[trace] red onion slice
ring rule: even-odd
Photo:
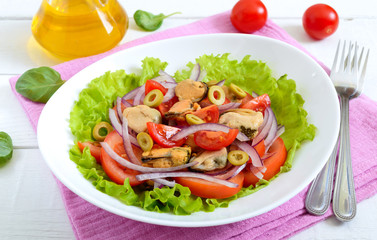
[[[260,157],[256,150],[251,146],[247,143],[243,142],[235,141],[235,143],[240,149],[248,154],[252,161],[252,165],[256,167],[263,167],[263,165]]]
[[[265,139],[265,145],[268,146],[272,143],[276,135],[277,131],[277,121],[275,116],[271,109],[269,107],[269,113],[271,116],[269,117],[272,117],[272,121],[270,129]]]
[[[254,146],[264,139],[265,139],[269,132],[272,124],[272,118],[274,117],[270,116],[274,113],[271,114],[272,110],[269,108],[268,107],[265,111],[264,120],[261,127],[259,128],[259,132],[257,136],[253,139],[252,144]]]
[[[153,181],[155,182],[155,185],[161,185],[159,186],[163,185],[162,186],[174,187],[175,183],[176,184],[174,180],[172,181],[167,180],[162,178],[158,179],[154,179]],[[156,189],[156,186],[155,187]]]
[[[116,117],[116,113],[111,107],[109,110],[109,117],[111,124],[113,127],[117,132],[121,137],[122,135],[122,127],[117,116]],[[120,117],[123,115],[118,116]]]
[[[122,135],[124,148],[125,148],[125,151],[130,161],[131,162],[137,165],[141,165],[141,160],[136,157],[133,151],[132,146],[130,141],[130,137],[128,131],[128,123],[127,118],[123,117]]]
[[[199,76],[197,80],[198,81],[202,81],[205,77],[207,74],[206,70],[204,69],[203,68],[200,72]]]
[[[263,178],[263,174],[257,169],[259,168],[253,167],[252,166],[251,171],[258,179],[262,179]]]
[[[245,162],[245,164],[238,166],[234,166],[225,173],[220,175],[216,175],[215,177],[217,178],[224,179],[228,180],[236,176],[237,175],[245,168],[246,164]]]
[[[134,164],[118,155],[106,142],[100,142],[101,145],[106,152],[112,159],[116,161],[121,165],[127,168],[135,170],[141,172],[156,172],[154,173],[161,172],[171,172],[181,170],[195,165],[198,163],[194,161],[186,164],[174,167],[166,168],[157,168],[145,167],[138,165]]]
[[[198,131],[204,131],[202,130],[213,131],[221,131],[227,133],[228,133],[231,128],[227,126],[221,124],[213,123],[204,123],[202,124],[193,125],[191,126],[183,129],[174,135],[173,135],[171,139],[172,141],[176,141],[188,136]],[[237,136],[237,139],[243,142],[245,141],[249,141],[250,139],[244,134],[240,132],[239,132]]]
[[[238,169],[227,179],[230,179],[236,176],[246,167],[247,163],[244,163],[244,164],[238,167]]]
[[[259,167],[257,168],[260,172],[265,173],[267,169],[266,167]]]
[[[119,122],[122,123],[122,117],[121,119],[122,114],[121,107],[122,102],[122,98],[118,97],[117,96],[116,107],[117,113]]]
[[[220,81],[215,85],[219,86],[223,86],[225,82],[225,79]]]
[[[135,106],[138,105],[142,104],[143,100],[145,96],[145,89],[144,84],[139,90],[136,95],[134,99],[134,104]]]
[[[173,88],[168,88],[168,90],[164,97],[163,96],[163,101],[161,102],[165,102],[163,103],[167,102],[172,99],[175,95],[175,87],[171,87]]]
[[[232,102],[227,104],[226,104],[218,106],[218,107],[220,114],[228,110],[238,108],[241,104],[242,103]]]
[[[163,76],[166,82],[176,83],[175,79],[170,75],[164,71],[163,70],[159,70],[160,77],[161,76]]]
[[[259,96],[256,92],[253,91],[251,95],[252,95],[253,98],[255,98]]]
[[[118,119],[117,115],[116,117],[116,112],[112,109],[110,107],[109,112],[109,116],[111,124],[116,131],[120,136],[123,136],[122,131],[122,126]],[[134,136],[130,135],[129,134],[129,138],[132,144],[138,147],[140,147],[140,146],[137,141],[137,140]],[[131,129],[128,130],[132,131]],[[120,116],[122,116],[121,114]]]
[[[197,64],[195,64],[191,72],[190,79],[195,80],[193,81],[198,81],[198,80],[200,73],[200,66],[197,62]]]
[[[273,156],[273,154],[274,156],[276,152],[270,153],[266,152],[263,156],[262,158],[261,156],[261,160],[263,161]]]
[[[125,105],[126,108],[131,107],[133,107],[133,104],[132,104],[126,100],[122,99],[122,101],[121,101],[123,105]]]
[[[169,177],[186,177],[197,178],[224,185],[231,188],[235,188],[238,187],[238,184],[234,183],[221,179],[216,178],[205,174],[192,172],[162,172],[158,173],[152,173],[140,174],[135,177],[140,181],[151,179],[159,179]]]
[[[280,136],[285,132],[285,128],[284,126],[280,126],[277,130],[275,137],[273,139],[270,144],[266,145],[265,151],[267,154],[267,152],[271,146],[279,136]]]
[[[137,93],[140,89],[141,87],[145,87],[144,86],[145,85],[140,86],[134,89],[126,94],[122,97],[122,100],[126,100],[135,98],[135,97]]]

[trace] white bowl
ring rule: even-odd
[[[269,38],[251,35],[235,34],[210,34],[176,38],[151,43],[124,50],[107,57],[87,67],[75,75],[57,91],[45,106],[38,123],[38,143],[43,156],[51,170],[62,183],[75,193],[89,202],[112,213],[128,218],[144,222],[168,226],[195,227],[220,225],[240,221],[266,212],[277,207],[296,195],[314,179],[326,162],[335,144],[340,123],[338,98],[330,79],[324,70],[310,57],[296,48],[283,42]],[[178,216],[173,214],[150,212],[138,207],[128,206],[114,198],[99,191],[87,180],[83,177],[76,167],[75,163],[69,159],[69,150],[74,140],[69,127],[69,118],[72,107],[80,92],[93,79],[108,71],[124,69],[128,72],[137,72],[141,65],[141,60],[147,57],[156,57],[169,63],[166,71],[172,73],[185,67],[186,63],[204,54],[221,54],[231,53],[230,58],[241,60],[245,55],[250,54],[252,59],[260,60],[267,63],[276,78],[284,74],[296,81],[298,93],[302,95],[305,101],[304,107],[308,113],[308,120],[318,128],[314,141],[304,143],[296,153],[291,171],[287,173],[282,174],[268,186],[255,193],[231,202],[228,208],[217,208],[213,213],[199,212],[186,216]]]

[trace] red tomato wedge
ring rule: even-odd
[[[167,93],[168,89],[162,86],[159,82],[152,80],[147,80],[145,84],[145,94],[147,94],[151,91],[155,89],[157,89],[161,91],[164,96]]]
[[[99,164],[101,161],[101,147],[99,143],[97,142],[77,142],[78,146],[82,153],[85,147],[89,147],[90,152],[91,154],[96,160]]]
[[[164,117],[166,112],[168,112],[173,105],[177,102],[178,102],[178,97],[176,96],[175,95],[172,99],[164,103],[161,103],[157,108],[157,109],[161,114],[162,117]]]
[[[175,178],[176,182],[180,184],[189,188],[192,194],[200,197],[207,198],[212,198],[221,199],[230,197],[234,195],[239,192],[242,187],[244,179],[244,175],[242,172],[237,175],[228,181],[238,184],[238,188],[232,188],[216,183],[210,182],[206,180],[194,178],[184,177]]]
[[[262,112],[263,113],[265,109],[271,105],[271,101],[268,95],[269,94],[263,94],[246,102],[241,104],[240,107],[241,108],[250,109],[256,111]]]
[[[184,144],[186,140],[186,138],[181,139],[177,141],[173,141],[169,139],[178,132],[181,130],[178,128],[162,124],[157,124],[152,122],[148,122],[147,124],[147,128],[149,133],[151,137],[154,141],[155,142],[162,147],[168,147],[166,148],[173,147],[178,147]]]
[[[135,176],[140,173],[134,170],[125,168],[125,167],[119,164],[109,156],[103,148],[101,150],[101,158],[102,166],[105,172],[111,180],[120,185],[123,185],[126,178],[129,178],[130,184],[131,186],[135,186],[140,184],[144,181],[138,181]],[[107,135],[104,141],[119,155],[127,159],[127,157],[125,154],[125,150],[123,146],[123,139],[115,130]],[[134,152],[137,157],[141,158],[142,150],[138,149],[140,148],[133,147]]]
[[[217,106],[215,105],[210,105],[212,106],[205,107],[196,111],[193,113],[192,114],[200,118],[206,122],[207,123],[218,123],[219,119],[219,110]]]
[[[236,138],[239,131],[238,129],[230,129],[228,133],[226,133],[219,131],[199,131],[194,134],[194,141],[196,145],[204,149],[213,151],[221,149],[221,148],[229,146]]]
[[[263,179],[268,180],[269,180],[274,176],[280,171],[280,167],[284,165],[287,155],[287,151],[284,144],[283,140],[279,137],[272,145],[270,148],[268,152],[273,154],[272,156],[264,160],[264,165],[267,169],[265,173],[263,173],[264,175]],[[254,185],[260,180],[249,170],[248,166],[245,171],[245,175],[244,186],[246,187],[252,185],[256,186]]]

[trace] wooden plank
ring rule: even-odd
[[[0,187],[0,227],[1,239],[49,239],[53,238],[60,239],[74,239],[73,232],[68,219],[56,181],[43,159],[38,149],[16,149],[10,162],[0,169],[1,182]]]
[[[172,18],[190,18],[195,17],[200,18],[209,16],[221,12],[232,9],[237,0],[204,0],[207,2],[203,4],[203,0],[180,1],[172,0],[140,0],[136,1],[132,0],[118,0],[125,9],[131,18],[136,10],[140,9],[156,13],[164,13],[166,14],[178,11],[183,13]],[[370,17],[375,17],[376,2],[369,0],[359,0],[355,5],[355,1],[347,0],[324,0],[320,3],[326,3],[336,9],[341,18]],[[319,3],[317,0],[308,0],[304,1],[290,0],[281,1],[280,0],[263,1],[267,8],[270,17],[275,18],[301,18],[305,10],[311,5]],[[40,0],[14,0],[10,1],[0,1],[0,19],[31,19],[37,11],[42,1]]]

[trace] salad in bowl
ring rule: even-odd
[[[195,62],[188,62],[187,68],[171,74],[164,71],[168,63],[164,62],[157,58],[147,57],[142,62],[141,75],[129,74],[122,70],[106,73],[102,76],[91,81],[86,89],[82,90],[70,113],[70,126],[75,142],[70,151],[70,159],[76,163],[79,170],[96,188],[128,205],[137,206],[149,211],[167,212],[179,215],[186,215],[199,211],[213,211],[218,207],[227,207],[230,202],[238,198],[251,194],[266,186],[281,173],[289,171],[297,148],[306,140],[313,140],[315,133],[315,126],[307,122],[307,112],[303,109],[304,100],[296,91],[295,82],[284,75],[277,79],[272,76],[271,71],[265,63],[245,57],[240,61],[230,59],[229,54],[203,55],[197,58]]]

